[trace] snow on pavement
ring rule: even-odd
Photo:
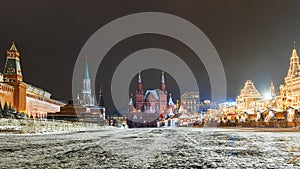
[[[40,135],[0,135],[0,168],[275,168],[300,168],[300,132],[254,132],[250,131],[238,132],[237,130],[197,128],[152,128],[130,129],[116,129],[108,128],[94,131],[54,134]]]

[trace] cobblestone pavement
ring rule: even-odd
[[[188,128],[148,128],[146,129],[103,129],[98,131],[80,132],[65,134],[29,135],[0,135],[0,168],[228,168],[232,169],[237,168],[263,168],[267,169],[294,168],[300,168],[300,132],[250,132],[252,131],[239,132],[236,130]]]

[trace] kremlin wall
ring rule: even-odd
[[[2,105],[7,105],[18,113],[27,115],[27,117],[35,119],[49,119],[56,120],[77,121],[95,123],[104,122],[105,118],[105,110],[102,92],[102,88],[100,91],[98,105],[95,97],[92,93],[88,67],[87,62],[84,76],[82,93],[78,94],[78,98],[74,100],[69,100],[67,105],[51,98],[51,93],[48,92],[31,84],[24,82],[21,66],[20,58],[20,53],[17,48],[15,42],[12,42],[11,47],[6,52],[6,59],[3,74],[0,74],[0,109],[3,110]]]
[[[33,118],[45,118],[48,112],[55,112],[59,111],[60,107],[64,105],[64,104],[56,100],[51,99],[51,93],[27,83],[23,81],[23,77],[22,72],[20,59],[21,59],[20,53],[17,48],[15,42],[12,42],[11,47],[6,52],[6,60],[4,68],[3,74],[0,75],[0,99],[1,105],[7,104],[18,112],[21,113],[25,113],[28,117]]]

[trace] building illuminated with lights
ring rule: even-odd
[[[200,103],[199,92],[186,92],[181,95],[181,100],[184,104],[185,105],[188,112],[193,113],[197,113],[199,109]]]
[[[284,109],[290,106],[300,106],[300,70],[299,57],[295,48],[294,46],[290,60],[290,64],[287,75],[284,80],[284,84],[280,85],[280,95],[276,97],[277,106],[283,109]]]
[[[138,84],[137,89],[135,94],[135,98],[133,101],[132,95],[129,101],[128,108],[128,113],[126,113],[127,123],[129,127],[157,127],[157,123],[159,119],[165,119],[165,117],[174,113],[176,108],[174,102],[173,104],[171,94],[169,98],[169,102],[167,102],[167,93],[164,72],[162,72],[161,81],[161,88],[156,90],[150,89],[144,93],[142,83],[141,72],[139,72],[138,79]]]
[[[290,64],[287,75],[284,80],[284,84],[279,86],[280,92],[276,95],[275,87],[272,81],[270,84],[270,91],[263,96],[259,93],[254,84],[251,80],[247,80],[239,95],[236,100],[236,106],[226,106],[221,108],[221,115],[219,115],[220,121],[227,122],[223,119],[232,120],[236,120],[242,122],[248,121],[253,122],[287,122],[285,123],[281,123],[285,126],[291,126],[300,125],[300,70],[299,57],[294,46],[290,60]]]
[[[13,42],[9,50],[6,51],[6,61],[3,74],[0,75],[0,99],[1,105],[7,104],[16,109],[17,112],[28,114],[27,115],[32,118],[42,118],[46,117],[48,112],[55,112],[59,110],[64,104],[58,101],[51,99],[51,93],[24,82],[21,67],[20,58],[20,54],[16,46],[15,42]]]
[[[250,107],[250,103],[254,101],[258,100],[262,98],[261,94],[258,92],[254,84],[251,80],[247,80],[244,86],[241,91],[239,96],[238,96],[236,101],[237,103],[237,109],[240,110],[248,109]]]

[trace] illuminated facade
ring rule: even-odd
[[[129,110],[130,111],[134,110],[136,112],[140,112],[159,113],[163,113],[168,108],[167,105],[167,94],[165,80],[164,76],[164,72],[162,72],[161,81],[161,89],[153,90],[148,90],[144,93],[143,89],[142,88],[142,81],[141,74],[139,71],[138,82],[138,90],[136,91],[135,98],[135,107],[132,98],[130,99]]]
[[[157,123],[160,117],[161,121],[162,120],[171,115],[175,110],[174,105],[175,107],[170,94],[169,104],[167,101],[167,93],[164,72],[162,72],[161,81],[161,89],[151,90],[146,90],[146,92],[143,91],[142,83],[141,72],[139,72],[138,79],[138,86],[137,90],[135,94],[135,100],[133,100],[132,95],[129,101],[128,108],[128,112],[126,113],[127,123],[129,127],[157,127]]]
[[[280,95],[276,97],[277,105],[279,107],[283,109],[290,106],[300,106],[300,70],[299,57],[295,48],[294,46],[290,60],[290,67],[289,67],[287,75],[284,80],[285,83],[281,85],[280,86]]]
[[[257,100],[262,98],[261,94],[259,93],[254,85],[254,84],[251,80],[247,80],[244,86],[241,91],[239,96],[238,96],[236,101],[237,103],[237,107],[238,111],[242,111],[249,108],[250,107],[250,103]]]
[[[16,109],[17,112],[22,112],[33,118],[42,118],[46,117],[48,112],[54,112],[58,111],[63,104],[61,102],[51,99],[51,93],[39,88],[33,86],[24,82],[21,68],[20,59],[20,54],[16,47],[15,43],[13,42],[9,50],[6,51],[6,61],[3,74],[1,75],[0,82],[0,100],[2,105],[7,103]]]
[[[247,80],[240,94],[236,100],[237,106],[227,107],[222,108],[222,114],[224,118],[229,114],[236,117],[238,119],[247,119],[251,121],[261,121],[268,122],[272,121],[281,122],[279,121],[288,122],[286,126],[293,126],[297,123],[300,124],[300,70],[299,57],[294,46],[290,59],[290,64],[287,75],[284,80],[284,84],[280,85],[280,92],[276,96],[276,91],[272,80],[270,84],[270,90],[263,98],[257,90],[254,85],[252,81]]]
[[[197,113],[199,108],[200,104],[199,92],[185,92],[185,93],[181,95],[181,100],[185,105],[187,109],[188,112],[191,113]]]

